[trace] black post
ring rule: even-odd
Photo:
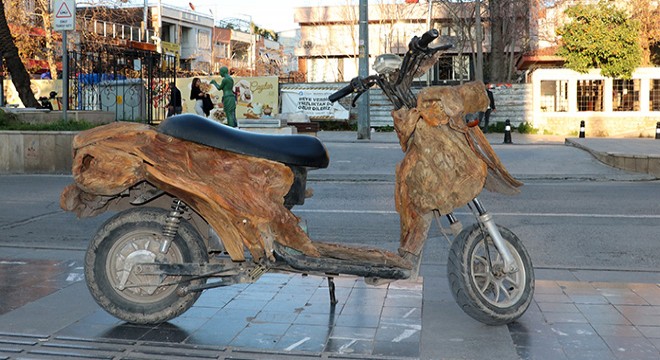
[[[333,277],[329,277],[327,278],[329,291],[330,299],[330,303],[333,308],[338,302],[336,298],[335,287],[334,279]]]
[[[512,144],[511,133],[511,128],[510,121],[508,118],[505,122],[505,126],[504,141],[505,144]]]
[[[0,56],[0,107],[4,107],[5,106],[4,93],[4,69],[3,64],[4,60],[2,56]]]
[[[655,139],[660,139],[660,122],[657,122],[656,127]]]
[[[580,123],[579,138],[585,138],[585,121],[581,121]]]

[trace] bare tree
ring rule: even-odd
[[[0,53],[4,59],[8,70],[11,75],[12,81],[18,93],[21,100],[26,107],[40,107],[30,87],[30,77],[21,59],[8,25],[7,19],[5,15],[5,8],[4,1],[0,1]]]
[[[449,34],[452,38],[454,45],[457,50],[458,59],[463,58],[466,51],[474,60],[475,74],[475,78],[479,80],[483,80],[483,60],[478,56],[483,48],[481,41],[477,41],[482,37],[477,32],[476,20],[481,18],[483,14],[475,12],[481,7],[474,6],[480,1],[468,0],[440,0],[438,2],[444,11],[449,15],[450,23],[441,25],[450,29]],[[464,75],[468,73],[469,63],[466,63],[461,71]],[[461,75],[460,82],[470,79]],[[455,37],[450,35],[455,33]]]
[[[489,59],[489,68],[490,72],[489,76],[492,81],[510,81],[513,75],[514,65],[517,50],[526,45],[529,38],[527,20],[530,9],[529,0],[489,0],[488,8],[489,12],[490,38],[491,49]]]
[[[49,9],[49,0],[35,0],[35,4],[37,5],[35,12],[41,19],[43,25],[45,41],[43,49],[48,65],[50,73],[53,79],[57,78],[57,66],[55,54],[55,44],[53,34],[52,22]]]
[[[298,13],[303,20],[301,30],[301,47],[309,58],[322,59],[324,63],[331,63],[337,66],[330,70],[335,74],[338,81],[347,81],[352,75],[344,73],[344,69],[349,69],[351,65],[344,63],[347,61],[355,63],[355,74],[357,74],[357,61],[359,54],[359,28],[358,24],[359,16],[358,7],[351,4],[351,0],[345,0],[346,4],[341,6],[313,7],[299,8]],[[425,9],[415,4],[407,4],[393,3],[383,0],[369,6],[369,48],[371,54],[391,53],[402,54],[406,52],[408,40],[414,35],[419,35],[426,30],[425,25],[417,20],[425,15]]]
[[[660,22],[660,6],[657,1],[645,0],[630,0],[629,6],[631,10],[634,9],[634,11],[630,11],[633,19],[638,21],[640,26],[640,45],[642,49],[642,65],[649,65],[653,63],[651,48],[659,43],[660,43],[660,28],[658,25]]]

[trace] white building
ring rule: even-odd
[[[179,64],[182,69],[193,71],[201,71],[210,73],[212,69],[212,43],[214,23],[214,16],[196,12],[191,9],[181,8],[169,5],[159,4],[160,5],[151,7],[152,23],[156,33],[160,35],[160,41],[161,49],[174,52],[178,47]]]

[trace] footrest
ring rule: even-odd
[[[411,276],[412,265],[406,260],[391,252],[379,249],[349,246],[336,244],[313,242],[321,254],[318,258],[308,256],[299,251],[275,242],[274,247],[274,252],[277,259],[282,261],[298,271],[332,274],[354,275],[363,277],[389,279],[405,279]]]

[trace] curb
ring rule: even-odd
[[[566,145],[573,146],[588,152],[601,162],[612,167],[628,171],[651,175],[657,179],[660,179],[660,156],[654,155],[630,154],[615,152],[598,151],[592,148],[582,144],[578,141],[568,138],[564,140]]]

